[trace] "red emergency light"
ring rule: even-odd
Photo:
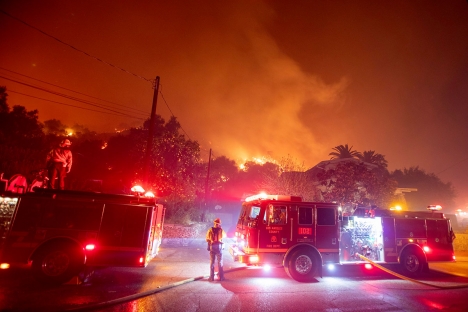
[[[245,199],[245,202],[248,202],[258,200],[266,200],[264,199],[283,201],[297,201],[302,202],[302,197],[298,196],[282,195],[270,195],[265,193],[261,193],[259,194],[250,196]]]
[[[440,205],[431,205],[427,206],[427,209],[433,211],[437,211],[442,209],[442,206]]]
[[[136,193],[140,193],[140,194],[145,192],[145,190],[140,185],[136,185],[132,187],[131,190],[131,191]]]
[[[149,191],[147,191],[144,195],[145,197],[150,198],[155,198],[155,196],[153,192]]]
[[[245,199],[246,202],[248,202],[261,199],[268,199],[269,194],[268,196],[266,193],[258,193],[260,194],[253,195],[246,198]]]

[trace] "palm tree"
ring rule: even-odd
[[[345,145],[340,145],[333,148],[334,152],[329,153],[329,156],[332,156],[331,159],[338,159],[355,158],[359,158],[362,154],[356,151],[357,150],[352,150],[352,146],[348,148],[348,144]]]
[[[357,156],[361,161],[377,165],[378,166],[383,168],[387,168],[388,163],[384,155],[377,153],[375,153],[375,151],[370,150],[368,151],[364,151],[361,155]]]

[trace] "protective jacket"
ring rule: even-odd
[[[71,170],[72,164],[72,152],[68,149],[57,147],[49,152],[46,159],[47,163],[47,164],[56,163],[62,163],[63,167],[67,167],[69,172]]]
[[[227,237],[225,232],[221,227],[217,228],[215,227],[211,227],[208,231],[206,237],[206,241],[210,243],[217,242],[222,242],[223,238]]]
[[[208,231],[206,235],[206,240],[208,243],[208,250],[213,251],[218,251],[222,248],[223,240],[226,236],[226,234],[224,230],[220,227],[211,227]],[[213,247],[216,246],[215,250]]]

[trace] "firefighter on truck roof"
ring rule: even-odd
[[[70,172],[72,165],[72,152],[70,151],[71,141],[68,139],[64,139],[59,145],[59,146],[51,150],[47,156],[46,162],[48,171],[49,181],[49,187],[52,189],[56,188],[56,178],[58,178],[58,188],[63,191],[65,184],[65,180],[66,174]]]
[[[214,281],[214,277],[215,261],[217,258],[218,266],[218,272],[219,280],[221,281],[225,280],[224,276],[223,267],[223,257],[222,250],[224,249],[223,244],[223,240],[226,236],[225,231],[221,227],[221,221],[218,217],[214,221],[214,226],[209,229],[206,235],[206,240],[208,244],[208,249],[210,252],[210,274],[209,281]]]

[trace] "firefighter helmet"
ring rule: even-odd
[[[63,140],[60,144],[60,147],[67,147],[71,146],[71,141],[68,139]]]
[[[220,218],[216,218],[214,221],[215,224],[221,224],[221,222]]]

